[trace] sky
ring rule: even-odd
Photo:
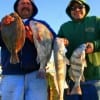
[[[40,19],[46,21],[56,33],[57,33],[60,27],[60,25],[67,21],[71,20],[70,19],[65,12],[65,10],[70,0],[34,0],[35,3],[38,9],[38,13],[35,17],[36,19]],[[13,13],[13,5],[15,1],[16,0],[0,0],[0,22],[2,18],[6,15],[11,13],[12,11]],[[100,3],[99,3],[100,1],[98,0],[86,0],[88,4],[89,4],[91,9],[90,10],[89,14],[87,14],[93,16],[95,15],[99,17],[100,15]]]

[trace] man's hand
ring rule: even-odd
[[[2,25],[3,24],[7,25],[13,22],[14,21],[14,17],[13,17],[9,15],[8,15],[4,17],[2,21]]]
[[[46,78],[46,73],[44,69],[39,69],[37,76],[37,78],[44,79]]]
[[[25,26],[26,33],[26,37],[33,43],[33,35],[30,27],[29,26]]]
[[[69,41],[65,38],[60,38],[63,42],[65,46],[68,46],[69,45]]]

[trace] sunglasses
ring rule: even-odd
[[[84,5],[80,5],[78,6],[74,6],[70,8],[72,11],[75,11],[77,8],[81,10],[82,9],[86,7]]]

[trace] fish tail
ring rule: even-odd
[[[80,67],[72,64],[71,69],[70,67],[69,73],[71,78],[75,83],[72,89],[71,94],[75,94],[82,95],[82,91],[80,85],[80,83],[82,75],[82,70],[79,69]]]
[[[14,64],[19,63],[19,59],[17,53],[12,53],[10,59],[10,63]]]
[[[72,89],[71,93],[69,94],[74,95],[72,94],[82,95],[82,91],[80,85],[74,85],[74,87]]]

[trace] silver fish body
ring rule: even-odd
[[[75,84],[72,90],[71,94],[81,94],[81,90],[77,91],[79,89],[77,88],[81,89],[80,86],[80,82],[81,80],[84,81],[84,77],[83,73],[84,71],[84,67],[86,67],[85,54],[86,44],[83,44],[81,45],[77,48],[76,48],[72,54],[71,59],[70,57],[70,62],[71,66],[69,72],[70,77],[75,83]],[[75,90],[76,88],[77,90]]]
[[[47,64],[46,69],[46,77],[49,88],[49,91],[48,96],[49,94],[48,100],[58,100],[59,97],[58,88],[57,80],[55,67],[54,56],[54,52],[52,49],[52,53],[49,61]]]
[[[42,24],[38,22],[32,21],[30,21],[30,26],[32,30],[34,43],[37,50],[37,62],[40,63],[40,70],[46,69],[45,68],[46,66],[48,61],[49,61],[51,55],[52,49],[53,38],[52,34],[47,27]],[[40,39],[41,40],[38,39],[39,37]]]
[[[65,83],[68,89],[68,86],[65,80],[66,74],[67,67],[66,69],[67,65],[68,63],[69,65],[69,61],[66,57],[65,52],[66,54],[66,49],[64,44],[62,40],[60,38],[56,38],[54,44],[54,57],[55,67],[57,80],[58,88],[59,95],[59,99],[57,100],[63,100],[63,96],[65,85]]]

